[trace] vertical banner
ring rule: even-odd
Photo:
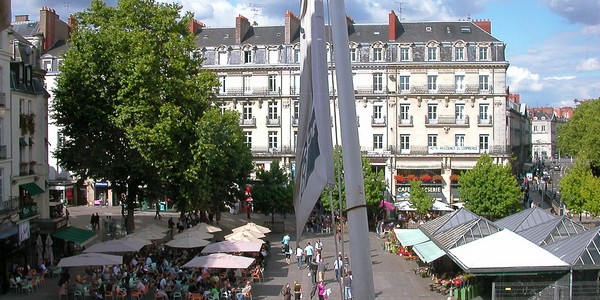
[[[306,223],[325,186],[334,183],[333,168],[333,148],[331,134],[331,120],[328,88],[324,17],[322,0],[303,0],[301,6],[301,23],[302,29],[300,39],[301,46],[300,85],[300,109],[297,152],[296,153],[294,197],[294,205],[296,217],[296,226],[297,240],[299,241]]]

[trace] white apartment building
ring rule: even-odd
[[[491,22],[486,20],[443,22],[401,22],[392,10],[387,24],[356,24],[348,17],[350,59],[352,65],[360,145],[362,153],[369,158],[374,167],[384,170],[389,189],[397,196],[408,190],[409,184],[401,179],[410,176],[425,176],[427,190],[436,198],[447,201],[458,197],[450,176],[472,168],[482,152],[489,153],[497,163],[507,164],[514,153],[519,161],[515,169],[519,170],[530,152],[529,125],[523,106],[510,100],[507,95],[505,44],[491,35]],[[293,172],[299,107],[299,48],[300,20],[290,12],[286,12],[284,26],[254,26],[243,16],[236,17],[236,28],[207,28],[199,21],[190,25],[190,29],[197,37],[197,46],[206,59],[204,66],[216,73],[220,82],[218,101],[222,109],[233,109],[240,113],[240,126],[244,127],[247,143],[252,150],[256,166],[268,168],[272,160],[279,159],[284,167]],[[337,108],[337,93],[330,77],[329,84],[332,114]],[[339,137],[339,117],[334,114],[332,133]],[[328,61],[331,61],[332,46],[328,45]],[[329,65],[329,72],[335,74],[335,66]]]
[[[542,110],[534,110],[531,116],[532,130],[532,143],[533,147],[532,156],[532,161],[534,162],[543,164],[547,161],[553,160],[554,156],[558,154],[557,141],[556,143],[557,133],[557,129],[558,119],[554,113],[550,114]]]

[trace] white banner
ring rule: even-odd
[[[334,183],[333,178],[333,149],[331,135],[331,126],[327,74],[324,17],[322,0],[303,0],[301,8],[301,22],[303,31],[301,35],[300,98],[300,109],[298,137],[298,144],[296,156],[296,174],[294,192],[294,205],[297,223],[296,228],[297,240],[299,241],[306,223],[325,185]]]
[[[431,154],[446,153],[467,154],[478,154],[479,152],[479,147],[477,146],[429,146],[428,149],[428,153]]]

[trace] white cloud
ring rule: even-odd
[[[584,35],[600,35],[600,25],[593,25],[595,26],[590,25],[588,26],[584,26],[583,30],[582,31]]]
[[[597,58],[589,58],[577,64],[576,70],[582,72],[587,72],[596,71],[600,70],[600,60]]]
[[[543,89],[543,85],[540,81],[540,75],[533,73],[527,69],[519,67],[510,66],[507,71],[507,75],[508,81],[511,91],[515,92],[528,91],[539,91]]]
[[[576,76],[551,76],[549,77],[545,77],[544,80],[553,80],[558,81],[567,80],[571,80],[576,78]]]

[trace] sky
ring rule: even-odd
[[[506,44],[506,56],[510,66],[507,71],[507,83],[512,93],[519,93],[522,101],[530,107],[555,106],[574,106],[574,99],[600,98],[600,0],[481,0],[475,1],[453,0],[344,0],[347,14],[360,24],[387,23],[389,11],[393,10],[399,13],[404,22],[476,19],[490,19],[492,24],[492,35]],[[240,14],[262,26],[271,25],[283,25],[285,12],[289,10],[298,15],[300,0],[159,0],[163,2],[176,2],[183,6],[182,11],[191,11],[196,19],[211,27],[235,27],[235,16]],[[62,20],[66,20],[69,14],[85,10],[90,6],[90,0],[12,0],[12,15],[27,14],[31,20],[39,20],[39,11],[43,6],[55,9]],[[118,0],[104,0],[108,4],[116,4]]]

